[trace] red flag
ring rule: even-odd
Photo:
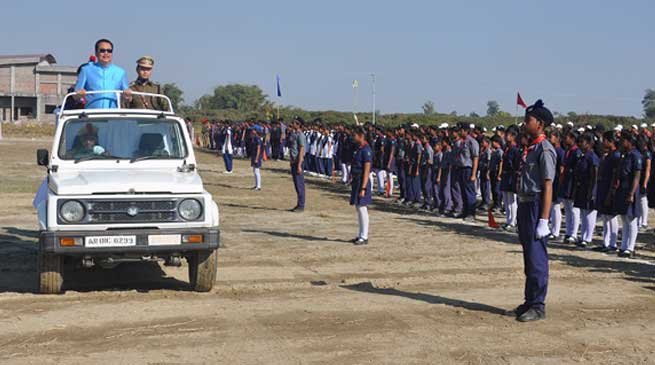
[[[526,104],[521,97],[520,93],[517,92],[517,99],[516,103],[524,108],[527,108],[527,106]]]
[[[490,208],[488,211],[488,226],[491,228],[496,229],[500,228],[500,225],[496,222],[492,212]]]

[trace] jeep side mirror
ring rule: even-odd
[[[47,166],[49,162],[49,154],[48,150],[44,149],[38,149],[37,152],[37,164],[40,166]]]

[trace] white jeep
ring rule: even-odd
[[[61,109],[51,154],[46,150],[37,150],[37,164],[47,167],[47,178],[35,200],[40,228],[38,259],[38,288],[41,293],[61,293],[64,277],[64,260],[86,268],[96,265],[109,269],[123,262],[165,260],[170,264],[179,266],[182,258],[187,259],[190,284],[194,290],[205,292],[211,290],[216,278],[219,241],[219,210],[211,195],[204,188],[198,172],[192,143],[184,120],[176,116],[167,96],[133,92],[134,97],[161,97],[167,100],[169,107],[167,111],[123,109]],[[115,93],[116,100],[120,100],[121,91],[105,91],[101,93]],[[63,104],[75,94],[68,94]]]

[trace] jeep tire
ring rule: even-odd
[[[189,277],[189,281],[192,288],[198,292],[208,292],[212,289],[216,279],[218,262],[218,251],[217,249],[209,251],[199,251],[190,253],[187,257]]]
[[[46,294],[58,294],[62,292],[63,276],[63,258],[57,255],[42,253],[37,253],[37,263],[38,285],[39,293]]]

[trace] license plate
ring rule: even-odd
[[[85,237],[85,247],[97,248],[112,247],[130,247],[136,245],[136,236],[92,236],[88,237]]]
[[[152,235],[148,236],[148,244],[152,246],[180,245],[181,243],[181,235]]]

